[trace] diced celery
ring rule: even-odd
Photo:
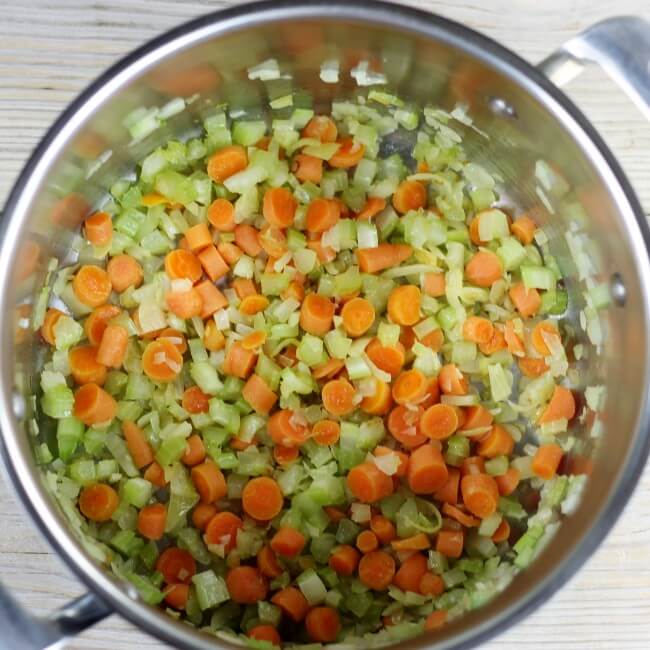
[[[64,385],[59,384],[50,389],[47,393],[44,394],[41,400],[41,406],[45,414],[56,419],[71,417],[74,404],[74,396],[71,389]]]
[[[53,328],[56,350],[66,350],[80,341],[84,334],[83,327],[69,316],[65,315],[58,318]]]
[[[78,445],[81,442],[85,429],[84,423],[72,416],[59,419],[57,423],[57,443],[59,452],[59,456],[63,461],[67,462],[73,457]]]
[[[230,596],[224,579],[216,575],[214,571],[210,570],[206,570],[193,576],[192,581],[196,589],[196,593],[199,605],[202,611],[204,611],[229,600]]]
[[[238,121],[233,124],[232,131],[233,142],[234,142],[243,146],[251,146],[257,143],[266,134],[266,125],[264,121],[258,120],[254,121]]]
[[[194,361],[190,366],[190,375],[194,381],[201,389],[205,393],[209,395],[215,395],[219,394],[223,387],[222,383],[216,368],[207,361]]]
[[[556,285],[556,278],[554,273],[550,269],[539,266],[521,266],[520,270],[522,276],[522,280],[527,289],[533,288],[547,290],[553,289]]]
[[[321,363],[325,360],[323,339],[309,334],[305,334],[297,348],[296,352],[299,360],[311,367],[315,366]]]
[[[353,544],[361,529],[357,524],[346,518],[341,520],[339,523],[336,534],[336,541],[341,544]]]
[[[150,482],[142,478],[131,478],[126,481],[123,488],[123,497],[126,502],[138,508],[140,508],[147,504],[153,492],[153,487]]]
[[[497,249],[497,254],[502,260],[505,270],[509,271],[516,270],[526,258],[526,250],[515,237],[505,237]]]

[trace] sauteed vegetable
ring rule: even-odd
[[[585,478],[573,475],[562,460],[573,441],[566,428],[577,411],[573,393],[564,385],[568,364],[559,318],[568,305],[558,268],[533,217],[499,208],[495,178],[464,154],[460,135],[472,125],[464,111],[415,110],[389,94],[371,90],[366,101],[333,103],[330,116],[298,108],[272,121],[233,119],[224,108],[210,115],[200,138],[170,142],[144,159],[133,177],[115,183],[108,203],[85,219],[77,264],[56,271],[40,333],[51,351],[42,372],[40,405],[46,422],[55,423],[55,441],[39,450],[51,469],[47,477],[89,550],[134,586],[146,601],[213,633],[242,635],[252,647],[307,642],[385,643],[435,628],[491,599],[539,550],[558,525],[559,509],[569,512]]]

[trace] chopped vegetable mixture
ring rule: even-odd
[[[115,183],[108,202],[84,220],[78,264],[57,270],[39,332],[52,351],[41,374],[43,426],[56,424],[51,444],[38,450],[51,469],[47,478],[90,552],[135,586],[144,600],[214,634],[238,635],[253,647],[314,642],[388,643],[436,628],[493,598],[535,555],[558,525],[562,500],[581,489],[584,477],[561,466],[577,404],[563,383],[569,366],[558,319],[568,305],[558,269],[532,216],[499,210],[495,178],[465,157],[460,134],[468,117],[429,108],[420,113],[383,92],[360,102],[334,102],[330,116],[299,108],[274,122],[235,120],[219,109],[206,120],[202,138],[170,142],[144,159],[135,176]],[[394,132],[412,135],[408,155],[383,153]]]

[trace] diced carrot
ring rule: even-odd
[[[144,372],[153,380],[166,382],[175,379],[181,371],[183,360],[182,356],[175,345],[163,339],[154,341],[148,344],[142,356],[142,363]]]
[[[482,214],[480,211],[472,220],[469,225],[469,233],[470,239],[475,246],[485,246],[488,242],[483,241],[480,239],[479,228],[480,221]]]
[[[312,376],[316,379],[324,379],[335,375],[344,367],[345,363],[339,359],[330,358],[325,362],[316,366],[312,370]]]
[[[239,311],[243,314],[251,316],[264,310],[269,304],[268,298],[259,294],[255,294],[244,297],[239,306]]]
[[[286,290],[282,291],[281,297],[285,300],[289,298],[292,298],[298,301],[299,303],[303,301],[305,294],[303,286],[294,280],[289,285]]]
[[[465,267],[465,276],[469,282],[477,286],[482,287],[489,288],[503,276],[503,266],[498,256],[493,252],[486,250],[481,250],[474,254]]]
[[[238,224],[234,230],[235,236],[235,243],[248,255],[252,257],[257,257],[262,252],[262,248],[258,240],[258,230],[249,224]]]
[[[363,398],[359,406],[365,412],[372,415],[387,415],[393,404],[390,385],[374,377],[368,379],[374,383],[374,393]]]
[[[152,462],[143,474],[143,478],[151,483],[157,487],[165,487],[167,484],[165,477],[164,471],[160,465],[156,462]]]
[[[264,380],[258,374],[252,374],[246,383],[242,390],[242,396],[253,408],[257,413],[268,414],[278,399],[277,395],[269,388]]]
[[[107,423],[112,421],[116,414],[117,410],[117,404],[111,395],[105,391],[95,383],[87,383],[76,390],[74,397],[74,402],[73,415],[78,419],[88,426]]]
[[[379,368],[395,377],[400,373],[405,361],[405,347],[399,342],[394,346],[389,347],[382,345],[380,340],[376,338],[370,342],[366,348],[366,353],[372,362]]]
[[[449,503],[444,503],[442,509],[442,513],[448,517],[456,521],[466,527],[476,527],[480,525],[480,520],[467,513],[454,505]]]
[[[270,578],[277,578],[282,574],[283,570],[279,563],[275,553],[267,544],[259,550],[256,557],[257,565],[262,574]]]
[[[257,355],[254,351],[245,349],[239,341],[235,341],[227,349],[225,358],[222,369],[225,374],[232,375],[246,380],[252,372],[257,361]]]
[[[305,619],[305,625],[308,636],[313,641],[319,643],[332,643],[336,640],[341,630],[341,624],[338,612],[336,609],[326,606],[318,606],[311,609],[308,613]]]
[[[201,264],[196,256],[188,250],[176,249],[166,255],[164,263],[166,273],[172,279],[188,279],[193,283],[197,282],[200,278],[202,274]]]
[[[422,183],[415,181],[404,180],[398,186],[393,195],[392,200],[393,206],[398,213],[404,214],[412,210],[416,210],[426,207],[427,201],[427,192],[426,188]]]
[[[465,507],[475,516],[484,519],[493,514],[497,508],[499,496],[498,487],[493,477],[487,474],[468,474],[461,479],[461,491]]]
[[[309,293],[305,298],[301,306],[300,315],[300,326],[307,332],[313,335],[319,336],[323,336],[331,329],[335,308],[334,304],[327,298],[315,293]]]
[[[305,537],[299,530],[287,526],[283,526],[275,533],[270,542],[270,547],[275,553],[284,557],[296,557],[301,553],[306,543]]]
[[[445,274],[442,272],[430,272],[424,274],[423,287],[424,293],[429,296],[436,297],[444,296],[446,292],[446,285]]]
[[[264,195],[263,202],[263,216],[270,225],[276,228],[287,228],[293,224],[296,209],[298,204],[292,193],[287,189],[283,187],[275,187],[267,190]]]
[[[410,457],[407,475],[407,478],[410,489],[416,494],[432,494],[442,487],[448,479],[448,471],[442,455],[440,451],[436,446],[430,444],[426,444],[414,450]]]
[[[217,249],[220,254],[227,263],[232,266],[236,263],[243,254],[243,252],[240,247],[233,243],[229,242],[219,242]]]
[[[200,315],[203,309],[203,303],[201,295],[193,286],[190,290],[179,292],[170,292],[166,294],[165,301],[168,308],[172,313],[182,319],[189,319]]]
[[[190,251],[195,253],[207,247],[212,245],[213,242],[211,233],[207,225],[203,222],[192,226],[186,230],[184,235],[187,242],[188,247]]]
[[[344,378],[329,381],[323,386],[321,394],[323,406],[330,414],[337,416],[344,416],[350,414],[355,408],[354,398],[357,393],[351,383]]]
[[[509,523],[506,519],[502,519],[497,529],[494,533],[491,538],[494,543],[497,544],[508,540],[511,531]]]
[[[263,476],[251,479],[245,486],[242,493],[242,507],[245,513],[257,521],[269,521],[279,514],[282,509],[283,503],[283,495],[279,485],[273,478]]]
[[[457,368],[455,364],[445,364],[440,370],[438,376],[438,381],[440,389],[445,395],[466,395],[468,391],[468,381],[463,375],[461,371]]]
[[[85,218],[84,225],[84,230],[86,238],[90,243],[97,247],[102,247],[107,245],[112,241],[113,229],[111,216],[104,212],[97,212]]]
[[[125,254],[113,256],[109,261],[106,270],[112,285],[112,289],[118,293],[122,293],[131,287],[136,288],[142,284],[144,277],[142,266],[136,259],[129,255]]]
[[[257,290],[255,285],[253,281],[249,279],[241,278],[236,278],[232,281],[231,286],[235,291],[239,299],[242,300],[247,297],[253,295],[257,295]]]
[[[109,521],[119,504],[119,497],[117,493],[111,486],[100,483],[84,487],[79,496],[79,509],[84,516],[94,522],[104,522]]]
[[[206,323],[203,341],[207,349],[211,351],[218,351],[224,348],[226,343],[225,338],[221,331],[218,328],[214,320],[211,320]]]
[[[464,459],[464,460],[461,466],[461,476],[478,474],[485,473],[485,460],[480,456],[471,456]]]
[[[430,548],[430,541],[426,534],[422,533],[418,533],[407,538],[393,540],[391,543],[392,548],[397,552],[401,552],[423,550]]]
[[[316,157],[301,153],[297,154],[293,157],[291,167],[292,171],[298,180],[302,182],[306,182],[321,183],[323,172],[323,160]]]
[[[205,540],[208,545],[222,545],[226,554],[236,547],[238,532],[243,529],[243,522],[241,518],[231,512],[223,511],[216,514],[209,522],[205,530]]]
[[[309,610],[309,605],[305,597],[300,590],[295,587],[290,586],[282,589],[275,593],[271,598],[271,603],[279,607],[285,615],[287,615],[293,622],[297,623],[303,620]]]
[[[436,597],[441,595],[445,590],[446,587],[444,581],[440,576],[428,571],[422,575],[418,589],[419,593],[426,596],[432,596]]]
[[[165,528],[167,515],[167,509],[165,505],[160,503],[144,506],[138,513],[137,527],[138,533],[147,539],[154,540],[158,540],[162,538],[165,532]]]
[[[532,471],[539,477],[545,480],[549,480],[554,477],[556,473],[563,455],[563,451],[561,447],[554,443],[541,445],[536,452],[532,462]]]
[[[307,441],[309,433],[307,425],[297,421],[293,411],[289,410],[280,410],[273,414],[268,421],[267,427],[269,435],[275,444],[290,447],[299,447]]]
[[[534,288],[527,289],[522,281],[513,285],[510,289],[508,294],[515,307],[524,318],[532,317],[538,312],[541,305],[541,298],[538,291]]]
[[[196,571],[196,563],[189,551],[175,547],[169,547],[161,553],[157,560],[155,567],[157,571],[163,575],[164,581],[168,584],[179,584],[177,583],[189,584]]]
[[[341,312],[341,316],[343,320],[343,326],[349,336],[354,337],[359,337],[366,333],[374,323],[375,317],[375,310],[371,302],[364,298],[357,297],[345,303]]]
[[[422,433],[432,439],[439,440],[443,440],[451,436],[457,429],[459,425],[458,415],[452,406],[445,404],[434,404],[427,409],[423,414],[420,421],[420,429]]]
[[[73,291],[80,302],[89,307],[96,308],[106,303],[110,295],[112,288],[111,280],[108,273],[103,269],[94,265],[84,265],[79,269],[75,275],[72,283]]]
[[[357,549],[348,545],[342,545],[335,548],[329,558],[329,566],[338,574],[344,576],[352,576],[356,570],[361,556]]]
[[[341,216],[341,209],[339,203],[333,200],[324,198],[317,198],[312,201],[307,208],[306,219],[306,227],[309,232],[316,233],[322,233],[333,227],[339,220]]]
[[[491,355],[500,350],[508,348],[507,346],[503,332],[497,327],[495,327],[492,339],[487,343],[483,344],[479,344],[479,348],[482,353],[486,355]]]
[[[559,332],[556,326],[552,322],[546,321],[540,321],[534,328],[531,334],[531,342],[535,350],[542,356],[548,356],[552,353],[546,342],[549,339],[555,338],[559,344],[561,340]]]
[[[425,621],[425,631],[432,631],[441,629],[447,621],[447,611],[443,610],[437,610],[428,615]]]
[[[537,229],[536,223],[527,215],[523,215],[518,218],[511,224],[510,229],[513,235],[524,245],[530,245],[533,241],[535,232]]]
[[[214,282],[225,276],[230,270],[228,265],[216,248],[213,244],[209,244],[198,253],[197,256],[200,263],[207,276]]]
[[[392,494],[393,490],[393,483],[390,477],[379,469],[373,462],[367,461],[352,468],[349,472],[346,480],[348,487],[354,496],[360,501],[364,503],[374,503]]]
[[[235,211],[233,203],[224,198],[218,198],[208,206],[207,217],[212,226],[219,232],[230,232],[234,231],[236,224],[234,219]]]
[[[373,515],[370,522],[370,527],[382,544],[389,544],[396,536],[396,530],[394,524],[387,518],[382,515]]]
[[[491,321],[487,318],[475,316],[470,316],[463,324],[463,336],[466,340],[478,343],[488,343],[492,338],[494,331],[494,327]]]
[[[323,246],[321,242],[321,238],[316,239],[307,242],[307,247],[317,253],[318,260],[324,264],[330,262],[336,258],[336,251],[332,248],[328,246]]]
[[[575,400],[572,391],[560,385],[556,385],[550,400],[547,406],[544,410],[542,414],[538,419],[538,424],[543,424],[560,419],[570,420],[574,417],[576,409]]]
[[[227,493],[227,488],[225,479],[223,474],[217,465],[211,460],[207,460],[191,468],[191,479],[201,499],[205,503],[212,503],[224,497]]]
[[[121,366],[126,356],[128,344],[129,334],[125,328],[119,325],[113,325],[109,324],[105,329],[98,349],[96,355],[97,362],[107,367],[118,368]]]
[[[122,424],[122,429],[127,447],[136,467],[140,469],[148,465],[153,462],[154,458],[153,450],[144,433],[133,421],[124,421]]]
[[[418,593],[421,579],[429,571],[427,557],[419,552],[415,552],[402,562],[393,579],[393,584],[403,591],[408,591]]]
[[[207,172],[211,179],[219,183],[221,183],[233,175],[245,169],[248,165],[248,161],[246,151],[244,147],[237,145],[231,145],[223,148],[213,154],[209,159],[207,165]]]
[[[464,541],[464,531],[448,530],[440,530],[437,535],[435,550],[440,553],[448,557],[455,559],[461,557],[463,551]]]
[[[458,499],[461,473],[456,467],[448,467],[448,477],[444,484],[437,490],[433,494],[433,498],[437,501],[454,505],[458,503]]]
[[[548,366],[543,358],[524,357],[520,357],[517,361],[520,371],[527,377],[533,378],[538,377],[545,373],[548,369]]]
[[[214,283],[208,280],[199,283],[193,287],[200,297],[202,302],[202,307],[199,316],[203,319],[210,317],[218,311],[228,306],[228,301],[226,297]]]
[[[424,395],[428,386],[428,380],[422,372],[414,368],[402,372],[394,381],[392,387],[392,396],[396,403],[401,404],[416,404]]]
[[[216,507],[212,504],[208,504],[199,502],[193,510],[191,517],[192,523],[198,530],[204,531],[210,521],[217,513]]]
[[[409,326],[415,325],[420,320],[420,313],[421,293],[419,288],[413,285],[402,285],[392,290],[389,296],[387,307],[388,313],[392,322],[402,325]]]
[[[185,610],[189,596],[189,587],[187,584],[174,584],[167,586],[163,592],[165,603],[171,607],[178,610]]]
[[[511,319],[505,322],[504,336],[508,351],[515,356],[520,357],[525,356],[525,348],[522,340],[517,334],[515,330],[515,321]]]
[[[365,146],[357,142],[350,138],[347,138],[340,141],[339,149],[336,152],[328,161],[329,165],[334,168],[347,169],[355,166],[362,160],[365,150]]]
[[[381,243],[377,247],[357,249],[356,254],[360,270],[365,273],[377,273],[384,270],[398,266],[412,255],[412,248],[406,244],[401,244]]]
[[[395,562],[392,556],[385,552],[377,550],[366,554],[361,558],[358,569],[359,579],[363,584],[371,589],[378,591],[382,591],[388,588],[392,581],[395,575]]]
[[[495,477],[500,496],[509,496],[518,486],[520,478],[520,473],[515,467],[509,467],[505,474]]]
[[[243,604],[254,604],[265,599],[268,592],[268,583],[266,579],[256,567],[248,566],[238,566],[230,569],[226,576],[226,584],[231,600],[236,603]]]
[[[187,466],[194,466],[203,462],[206,457],[206,450],[201,436],[197,434],[193,434],[187,438],[185,451],[180,461]]]
[[[268,624],[258,624],[253,627],[247,632],[247,636],[258,641],[264,641],[276,646],[280,647],[282,643],[282,639],[276,628]]]
[[[387,426],[391,435],[407,449],[418,447],[427,441],[427,436],[421,433],[420,428],[420,421],[423,410],[420,406],[415,409],[408,408],[403,405],[399,405],[391,410],[388,417]]]
[[[187,351],[188,347],[183,333],[180,331],[173,328],[165,328],[157,333],[156,339],[160,341],[166,341],[175,346],[180,354],[182,355]]]
[[[68,358],[71,374],[76,384],[81,385],[92,383],[102,386],[106,380],[107,372],[107,367],[97,360],[97,355],[98,349],[94,346],[88,345],[73,347],[68,354]]]
[[[375,533],[370,530],[363,530],[357,535],[356,542],[356,546],[361,553],[364,554],[371,552],[377,549],[379,545],[379,541]]]
[[[324,419],[315,423],[312,429],[312,436],[315,442],[320,445],[327,446],[333,445],[338,442],[340,435],[340,426],[338,422],[332,420]]]
[[[512,453],[514,446],[514,441],[512,437],[505,428],[498,424],[493,426],[489,434],[479,443],[478,450],[479,455],[488,458],[494,458],[498,456],[508,456]]]
[[[336,141],[338,132],[335,123],[329,116],[323,115],[316,115],[307,123],[302,132],[302,137],[317,139],[323,142],[331,143]]]
[[[275,444],[273,448],[273,454],[275,462],[283,467],[288,465],[297,460],[300,454],[298,447],[286,447],[282,445]]]
[[[45,314],[44,321],[40,329],[40,334],[45,341],[53,347],[55,344],[55,340],[54,327],[60,318],[65,315],[64,312],[54,308],[49,308]],[[89,341],[94,345],[98,345],[99,341],[93,341]]]
[[[468,407],[465,408],[465,421],[463,425],[464,429],[469,430],[492,426],[493,420],[493,415],[483,406],[479,404]]]
[[[368,220],[380,213],[386,206],[386,199],[379,197],[368,197],[362,209],[355,215],[358,220]]]

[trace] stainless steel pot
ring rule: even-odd
[[[291,86],[310,92],[316,106],[326,107],[331,99],[356,92],[349,68],[364,60],[382,73],[401,96],[420,103],[431,101],[451,108],[458,100],[468,104],[476,124],[490,139],[467,129],[466,140],[472,156],[503,177],[509,203],[535,211],[545,228],[571,292],[569,324],[586,349],[577,380],[582,387],[602,382],[608,390],[605,409],[576,426],[579,453],[592,456],[594,470],[580,507],[562,523],[562,531],[500,597],[437,633],[409,641],[404,647],[468,648],[506,628],[543,602],[570,577],[602,541],[628,499],[648,455],[650,263],[648,257],[649,232],[642,210],[625,176],[597,132],[557,87],[577,75],[588,61],[600,63],[650,118],[650,24],[635,18],[617,18],[600,23],[577,36],[535,68],[496,43],[454,22],[409,8],[375,2],[283,2],[246,5],[201,17],[154,40],[112,67],[74,101],[46,135],[20,175],[6,205],[0,244],[0,311],[1,371],[0,398],[1,450],[10,483],[39,529],[89,589],[89,593],[45,620],[34,620],[3,590],[0,614],[1,645],[15,650],[47,647],[115,612],[175,646],[198,650],[231,645],[195,630],[142,603],[132,588],[116,580],[84,550],[44,484],[42,470],[35,460],[34,443],[44,441],[29,425],[38,378],[39,347],[24,333],[16,340],[12,313],[24,315],[43,280],[49,255],[65,260],[74,229],[90,205],[97,205],[108,186],[159,142],[188,132],[216,99],[253,113],[268,101],[267,92],[284,95]],[[599,346],[593,319],[586,335],[581,326],[584,278],[579,278],[564,235],[571,230],[584,245],[583,255],[591,264],[588,281],[610,284],[612,303],[598,315],[605,342]],[[162,106],[172,96],[198,94],[193,102],[140,142],[132,143],[121,122],[135,105]],[[245,69],[273,57],[292,78],[268,84],[248,80]],[[340,62],[340,83],[331,86],[318,79],[321,62],[334,59]],[[547,185],[535,169],[559,170],[562,182]],[[603,433],[595,445],[594,420]]]

